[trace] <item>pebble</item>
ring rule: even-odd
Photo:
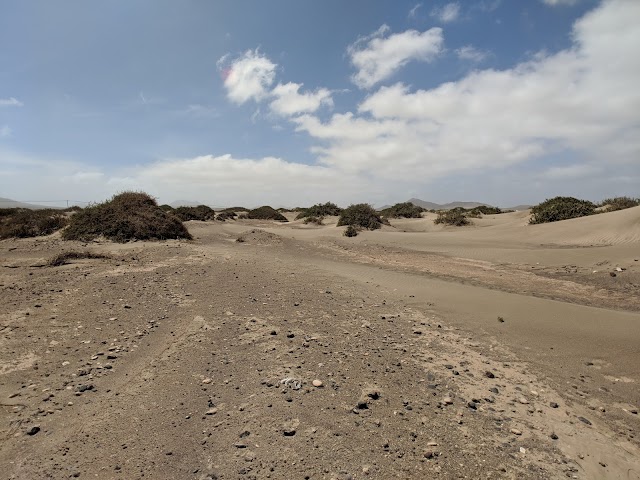
[[[519,397],[517,401],[522,404],[527,404],[530,402],[525,398],[523,397]]]
[[[490,371],[486,371],[485,374],[486,377],[489,378],[495,378],[495,374],[494,374]]]
[[[517,429],[513,428],[509,431],[513,434],[516,435],[522,435],[522,431],[521,431]]]
[[[204,384],[208,384],[212,383],[212,379],[210,378],[206,378],[202,380],[203,385]]]
[[[445,405],[449,405],[453,404],[453,399],[450,397],[444,397],[443,402]]]
[[[426,450],[424,453],[424,457],[428,459],[432,459],[435,455],[434,451],[432,450]]]
[[[578,417],[579,420],[584,423],[588,425],[592,425],[591,421],[590,421],[584,417]]]
[[[39,425],[35,425],[33,426],[26,431],[27,435],[32,436],[37,434],[41,429]]]
[[[467,403],[469,404],[467,404],[470,409],[475,410],[477,409],[477,406],[475,402],[471,401],[469,402]]]
[[[312,383],[313,386],[318,388],[323,386],[323,382],[322,381],[318,379],[314,379]]]
[[[559,408],[559,407],[558,403],[554,402],[550,402],[550,407],[556,409],[554,408]]]
[[[551,439],[556,440],[559,438],[556,433],[552,433],[550,436]]]

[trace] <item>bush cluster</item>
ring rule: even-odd
[[[468,219],[465,213],[465,209],[456,208],[449,210],[443,211],[439,211],[437,217],[434,221],[435,224],[443,224],[453,226],[464,226],[472,224]]]
[[[247,213],[247,218],[252,219],[269,220],[273,220],[281,222],[289,222],[281,213],[269,206],[263,206],[258,208],[251,210]]]
[[[182,221],[197,220],[202,221],[215,220],[215,211],[211,208],[205,205],[194,206],[182,206],[175,209],[171,212],[175,215]]]
[[[577,199],[573,197],[563,197],[560,196],[548,199],[532,208],[531,213],[530,224],[538,224],[559,221],[591,215],[595,213],[596,205],[590,201]]]
[[[333,203],[328,202],[324,204],[317,204],[305,209],[302,209],[298,215],[296,216],[296,220],[308,217],[315,217],[336,216],[341,215],[342,209]]]
[[[0,211],[0,239],[11,238],[24,238],[48,235],[53,233],[59,230],[68,224],[68,218],[62,210],[52,209],[46,209],[34,210],[23,208],[2,208]]]
[[[358,235],[358,228],[352,225],[349,225],[345,230],[343,234],[344,236],[349,237],[354,237]]]
[[[309,216],[304,219],[304,224],[308,224],[323,225],[323,223],[324,217],[320,216],[320,217],[313,216]]]
[[[351,225],[358,228],[373,230],[381,228],[383,222],[377,211],[370,205],[362,203],[351,205],[341,212],[337,225],[342,226]]]
[[[605,207],[603,212],[608,212],[621,210],[638,206],[640,206],[640,198],[633,198],[624,196],[622,197],[618,197],[605,199],[601,202],[600,202],[599,206]]]
[[[388,218],[421,218],[425,209],[414,204],[410,202],[405,202],[403,203],[398,203],[392,206],[385,209],[381,210],[381,214]]]
[[[63,238],[67,240],[75,240],[88,241],[103,236],[110,240],[123,243],[132,240],[142,240],[191,239],[191,236],[178,217],[159,208],[153,197],[141,192],[124,192],[113,197],[109,201],[88,207],[72,216],[68,227],[63,233]]]

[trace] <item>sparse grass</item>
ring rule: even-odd
[[[618,197],[605,199],[597,206],[605,207],[603,211],[608,212],[616,211],[640,206],[640,198],[635,198],[623,196],[624,197]]]
[[[283,222],[289,222],[286,218],[276,210],[269,206],[263,206],[258,208],[251,210],[246,214],[249,219],[272,220]]]
[[[35,210],[20,208],[5,208],[0,210],[0,239],[11,238],[24,238],[48,235],[54,233],[67,225],[69,220],[62,210],[48,209]]]
[[[402,203],[398,203],[388,208],[381,210],[381,214],[388,218],[421,218],[422,214],[425,210],[424,208],[417,206],[410,202],[406,202]]]
[[[54,257],[48,261],[48,266],[54,267],[64,265],[70,263],[69,260],[84,259],[109,259],[110,257],[106,255],[93,253],[86,251],[81,252],[77,251],[68,251],[60,254]]]
[[[378,213],[371,205],[362,203],[351,205],[341,212],[337,225],[340,226],[351,225],[355,227],[359,227],[365,229],[373,230],[381,228],[383,222]]]
[[[357,228],[353,225],[348,225],[343,234],[344,236],[349,237],[353,237],[357,236],[359,232]]]
[[[101,236],[113,241],[122,243],[132,240],[146,240],[191,239],[191,236],[179,218],[160,209],[153,197],[141,192],[124,192],[113,197],[109,201],[88,207],[77,213],[71,218],[68,228],[63,231],[63,238],[67,240],[74,240],[89,241]]]
[[[172,211],[173,214],[177,216],[180,220],[184,221],[197,220],[202,221],[215,220],[215,211],[211,208],[205,205],[198,205],[200,206],[192,207],[182,206],[177,208]]]
[[[463,208],[461,209],[456,208],[451,210],[445,211],[439,211],[437,217],[434,221],[435,224],[443,224],[453,226],[463,226],[470,225],[471,223],[466,216]]]
[[[296,216],[296,220],[308,217],[315,217],[336,216],[341,215],[342,209],[333,203],[328,202],[324,204],[317,204],[305,209],[302,209],[298,215]]]
[[[305,218],[303,223],[306,224],[312,224],[319,225],[319,226],[323,225],[323,221],[324,217],[320,216],[321,217],[314,216],[310,216]]]
[[[538,224],[559,221],[586,216],[594,215],[596,206],[591,201],[577,199],[573,197],[562,197],[558,196],[547,200],[533,207],[531,210],[532,215],[529,222],[531,224]]]

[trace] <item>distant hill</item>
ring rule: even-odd
[[[418,199],[414,198],[407,200],[415,205],[422,207],[429,210],[447,210],[459,207],[468,208],[474,208],[480,206],[491,206],[485,203],[475,202],[465,202],[457,201],[444,204],[439,204]]]
[[[189,207],[193,207],[198,206],[204,204],[201,202],[197,202],[186,200],[176,200],[170,204],[173,208],[177,208],[183,206]]]
[[[56,206],[46,206],[40,205],[21,202],[13,200],[8,198],[0,197],[0,208],[21,208],[36,209],[57,208],[61,208]]]
[[[504,210],[514,210],[519,211],[531,209],[533,207],[530,205],[519,205],[512,207],[504,208]]]

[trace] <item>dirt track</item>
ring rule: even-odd
[[[640,315],[623,306],[616,311],[593,308],[589,294],[565,302],[533,297],[558,281],[539,275],[527,296],[497,285],[465,285],[451,275],[445,280],[423,268],[397,268],[398,258],[410,259],[411,252],[398,252],[388,263],[361,261],[364,246],[354,243],[348,256],[328,254],[336,244],[319,237],[309,241],[257,233],[238,244],[234,239],[251,225],[190,223],[195,242],[77,244],[52,238],[1,242],[0,386],[2,438],[0,462],[8,478],[311,478],[640,478],[639,420],[635,410],[640,403],[637,341],[640,334]],[[41,266],[54,255],[69,248],[110,254],[111,260],[83,260],[59,267]],[[510,275],[519,275],[517,269],[501,266]],[[578,281],[572,294],[581,295]]]

